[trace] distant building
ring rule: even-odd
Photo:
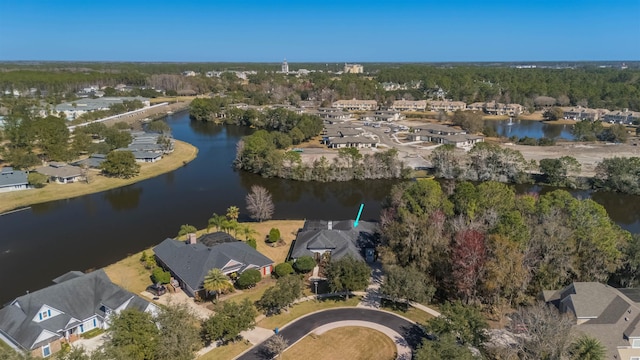
[[[635,122],[640,121],[640,112],[629,111],[628,109],[625,109],[621,111],[613,111],[608,113],[604,115],[604,121],[612,123],[625,124],[632,124],[635,120]]]
[[[289,66],[285,58],[282,64],[281,69],[282,73],[287,74],[289,73]]]
[[[585,120],[594,121],[600,119],[601,115],[603,115],[602,110],[592,109],[579,106],[575,107],[563,107],[563,119],[580,120]]]
[[[440,101],[431,101],[428,103],[430,111],[440,111],[453,112],[457,110],[466,110],[466,103],[461,101],[456,101],[442,100]]]
[[[86,113],[98,110],[107,110],[112,106],[116,104],[121,104],[126,101],[130,101],[137,100],[141,101],[144,107],[150,106],[150,102],[148,98],[138,97],[100,97],[102,98],[93,99],[89,98],[81,99],[71,102],[66,102],[55,106],[54,111],[57,113],[63,112],[67,120],[73,120]]]
[[[427,100],[418,100],[414,101],[401,99],[403,100],[397,100],[392,103],[391,109],[399,111],[425,111],[427,106]]]
[[[194,71],[185,71],[181,74],[184,76],[188,77],[192,77],[196,76],[196,72]]]
[[[346,73],[352,73],[356,74],[363,73],[363,66],[360,64],[349,64],[345,63],[343,72]]]
[[[332,107],[344,110],[351,111],[356,111],[377,110],[377,100],[361,100],[353,99],[351,100],[339,100],[332,103]]]

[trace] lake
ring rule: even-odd
[[[347,219],[356,217],[360,203],[365,203],[362,220],[374,220],[378,218],[381,202],[396,181],[357,181],[336,183],[299,182],[279,179],[265,179],[259,176],[237,171],[231,167],[237,142],[241,137],[250,133],[251,129],[190,121],[186,112],[171,115],[166,120],[173,130],[174,137],[199,147],[198,157],[190,163],[172,172],[125,187],[100,193],[36,205],[27,210],[0,216],[0,271],[2,281],[0,305],[22,294],[50,285],[52,279],[70,270],[85,270],[103,267],[133,253],[157,244],[166,238],[176,236],[181,224],[190,224],[203,229],[212,213],[224,214],[228,207],[234,205],[241,209],[241,220],[246,220],[245,197],[252,185],[257,184],[266,187],[273,195],[276,219]],[[640,197],[609,193],[594,193],[592,198],[606,207],[614,221],[624,228],[633,232],[640,232]],[[546,187],[517,187],[519,192],[552,190]],[[590,192],[575,192],[577,196],[589,197]]]
[[[498,121],[494,120],[486,120],[484,125],[495,129],[499,136],[506,137],[516,136],[519,138],[528,137],[538,139],[543,138],[573,140],[574,136],[571,132],[572,125],[564,125],[546,124],[540,121],[522,120],[514,120],[511,121],[507,120],[502,120]]]

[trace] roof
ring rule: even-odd
[[[231,242],[235,242],[239,241],[229,234],[222,231],[218,231],[213,233],[209,233],[201,236],[197,239],[197,242],[209,247],[212,247],[224,243]]]
[[[42,174],[53,177],[67,178],[81,176],[82,174],[82,169],[79,167],[62,163],[55,162],[51,162],[49,165],[36,168],[35,171]]]
[[[5,167],[0,170],[0,187],[7,187],[21,185],[28,185],[27,173],[23,171],[18,170],[14,170],[10,167]]]
[[[616,355],[619,347],[630,347],[629,338],[640,338],[640,305],[637,300],[640,293],[640,289],[617,289],[604,284],[593,282],[575,282],[560,290],[543,292],[545,302],[550,303],[557,307],[563,312],[572,312],[577,318],[576,330],[586,333],[598,339],[607,349],[607,358],[612,358]]]
[[[303,256],[313,256],[313,250],[330,250],[332,259],[338,259],[348,255],[358,259],[363,259],[362,253],[362,249],[375,246],[375,234],[377,227],[376,223],[364,221],[360,221],[357,228],[353,226],[353,220],[337,221],[307,220],[304,225],[303,228],[299,230],[291,252],[291,258],[297,258]]]
[[[377,144],[377,140],[365,137],[348,137],[344,136],[346,137],[339,137],[333,138],[329,141],[333,144],[348,144],[352,143],[371,144]]]
[[[69,272],[55,279],[56,284],[22,296],[17,298],[6,307],[0,310],[0,332],[25,349],[30,350],[37,348],[51,339],[62,337],[61,331],[73,327],[80,322],[97,315],[101,316],[105,313],[100,309],[103,305],[113,310],[124,305],[127,301],[131,300],[127,308],[133,304],[139,308],[146,309],[150,303],[112,283],[104,271],[101,269],[87,274],[76,271]],[[33,321],[37,314],[45,306],[63,313],[39,322]],[[52,336],[36,344],[37,339],[45,330],[51,332]]]
[[[201,243],[189,244],[171,239],[166,239],[153,249],[157,258],[168,267],[173,274],[189,285],[192,289],[197,290],[201,288],[206,274],[213,268],[221,269],[224,273],[240,272],[252,267],[260,268],[275,263],[270,259],[263,255],[242,241],[226,242],[210,247]]]

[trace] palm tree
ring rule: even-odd
[[[238,220],[239,214],[239,208],[235,206],[230,206],[227,210],[226,216],[229,220],[236,221]]]
[[[208,220],[208,224],[207,231],[209,231],[210,227],[213,226],[216,228],[216,231],[220,231],[222,224],[225,219],[225,217],[224,216],[213,213],[212,217]]]
[[[258,234],[256,233],[258,232],[249,225],[246,224],[242,225],[240,230],[242,234],[245,238],[245,241],[248,241],[252,236]]]
[[[228,276],[223,273],[220,269],[214,268],[207,273],[204,279],[204,289],[210,292],[214,291],[216,295],[215,299],[217,300],[219,293],[227,290],[232,289],[233,286]]]
[[[601,360],[605,359],[605,354],[606,350],[604,346],[595,338],[591,337],[587,335],[583,335],[574,342],[571,347],[570,351],[571,359],[590,360]]]

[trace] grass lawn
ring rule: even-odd
[[[304,226],[304,220],[272,220],[259,223],[249,223],[253,229],[259,234],[255,235],[257,242],[257,249],[259,252],[273,260],[277,264],[284,262],[292,242],[295,238],[298,230]],[[286,245],[274,247],[264,241],[266,238],[271,228],[279,228],[282,239],[286,242]]]
[[[230,360],[234,358],[252,346],[243,341],[239,341],[235,343],[230,343],[226,345],[221,346],[214,349],[200,357],[197,358],[200,360]]]
[[[506,115],[486,115],[481,117],[484,120],[508,120],[510,116]]]
[[[311,334],[284,352],[282,358],[283,360],[306,359],[356,360],[381,359],[379,360],[391,359],[395,359],[397,349],[393,340],[381,332],[372,329],[360,327],[345,327],[334,329],[320,335]]]
[[[392,312],[399,315],[407,318],[419,324],[424,324],[430,319],[434,317],[428,313],[410,306],[405,306],[405,304],[400,304],[385,300],[381,309]]]
[[[111,281],[118,285],[135,294],[138,294],[145,290],[147,286],[151,284],[150,276],[152,271],[145,269],[140,260],[142,252],[139,252],[108,266],[104,269]],[[153,256],[153,252],[150,248],[145,251],[148,256]]]
[[[218,301],[231,301],[239,303],[245,299],[249,299],[253,303],[260,299],[263,294],[268,288],[274,286],[277,280],[272,278],[266,277],[268,278],[264,278],[253,288],[245,290],[237,290],[233,293],[228,294],[220,297]]]
[[[257,326],[263,327],[268,329],[272,329],[276,327],[280,327],[298,318],[315,311],[338,307],[356,306],[360,302],[360,297],[351,297],[348,301],[341,298],[334,298],[324,299],[317,301],[306,301],[295,305],[288,310],[288,312],[283,312],[278,315],[267,317],[258,322]]]
[[[100,175],[95,171],[89,171],[89,176],[90,180],[89,184],[82,182],[67,184],[47,184],[44,188],[0,193],[0,213],[21,207],[55,200],[66,199],[116,188],[128,185],[172,171],[195,159],[197,155],[198,149],[190,144],[176,140],[174,152],[166,156],[161,160],[155,163],[142,163],[139,175],[130,179],[121,179],[111,178]]]

